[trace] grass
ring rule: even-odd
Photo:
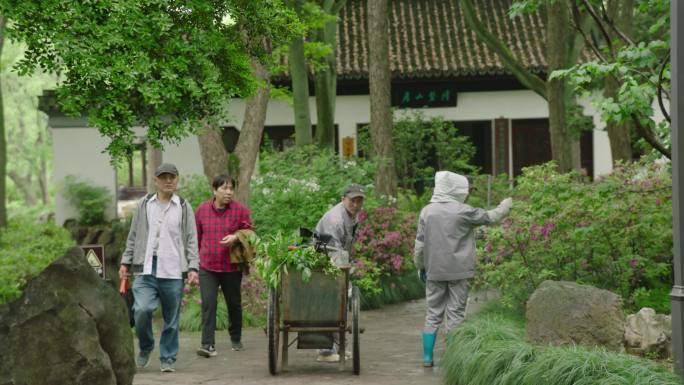
[[[630,385],[681,385],[680,379],[657,363],[648,359],[596,349],[581,347],[541,347],[524,342],[524,323],[520,316],[508,313],[499,307],[488,307],[472,318],[463,323],[450,337],[452,342],[447,348],[442,365],[444,369],[445,384],[450,385]]]

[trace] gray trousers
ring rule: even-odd
[[[436,281],[428,280],[426,284],[426,315],[424,332],[429,333],[435,333],[441,325],[446,312],[446,331],[447,333],[454,329],[464,320],[469,288],[467,279],[462,280],[448,281]]]

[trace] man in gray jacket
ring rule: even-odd
[[[155,344],[152,326],[152,315],[161,302],[164,324],[160,340],[161,372],[175,372],[174,365],[179,347],[179,337],[178,333],[181,301],[184,286],[183,279],[186,275],[189,284],[198,284],[198,253],[197,234],[194,214],[190,204],[175,194],[179,180],[177,168],[173,164],[164,163],[156,169],[154,179],[157,191],[144,197],[138,204],[134,213],[119,271],[120,279],[132,271],[136,276],[133,286],[134,303],[133,307],[136,333],[139,341],[139,354],[136,359],[136,366],[145,367],[149,364],[150,356]]]
[[[475,238],[474,231],[477,226],[499,222],[508,213],[512,205],[512,198],[505,198],[496,209],[487,211],[464,204],[470,188],[466,177],[447,171],[438,171],[435,176],[435,188],[430,203],[423,208],[420,214],[415,244],[414,259],[420,277],[426,284],[426,315],[423,333],[423,367],[433,367],[433,352],[437,332],[446,312],[446,328],[447,334],[464,320],[468,293],[468,280],[475,275]]]

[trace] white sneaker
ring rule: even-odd
[[[339,362],[340,356],[339,358],[339,354],[335,353],[326,355],[319,354],[316,361],[319,362]]]

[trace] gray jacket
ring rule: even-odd
[[[139,201],[136,207],[127,239],[126,246],[121,259],[121,265],[131,265],[131,273],[140,273],[143,271],[144,261],[148,239],[148,232],[147,205],[149,201],[154,195],[153,193],[147,195]],[[183,242],[184,246],[182,262],[182,270],[184,273],[190,270],[198,271],[199,267],[198,240],[194,214],[191,206],[185,199],[181,198],[181,210],[182,214],[181,227],[181,234],[183,234]]]
[[[315,228],[316,233],[325,233],[331,235],[332,239],[328,245],[342,249],[351,254],[355,231],[358,222],[356,217],[350,217],[343,203],[340,202],[325,213],[318,222]]]
[[[466,204],[458,202],[429,203],[421,212],[416,237],[416,243],[422,244],[422,250],[418,250],[414,257],[417,268],[426,270],[428,280],[439,281],[448,281],[472,278],[475,273],[475,235],[474,231],[477,226],[492,223],[489,215],[484,209],[474,208]]]
[[[472,278],[475,273],[475,228],[480,225],[496,223],[509,213],[512,203],[511,198],[505,199],[494,209],[488,211],[478,208],[474,208],[464,203],[469,191],[469,183],[466,177],[447,171],[438,171],[435,175],[435,188],[430,203],[422,209],[420,214],[414,249],[414,262],[418,270],[426,270],[427,280],[438,281],[452,281]]]

